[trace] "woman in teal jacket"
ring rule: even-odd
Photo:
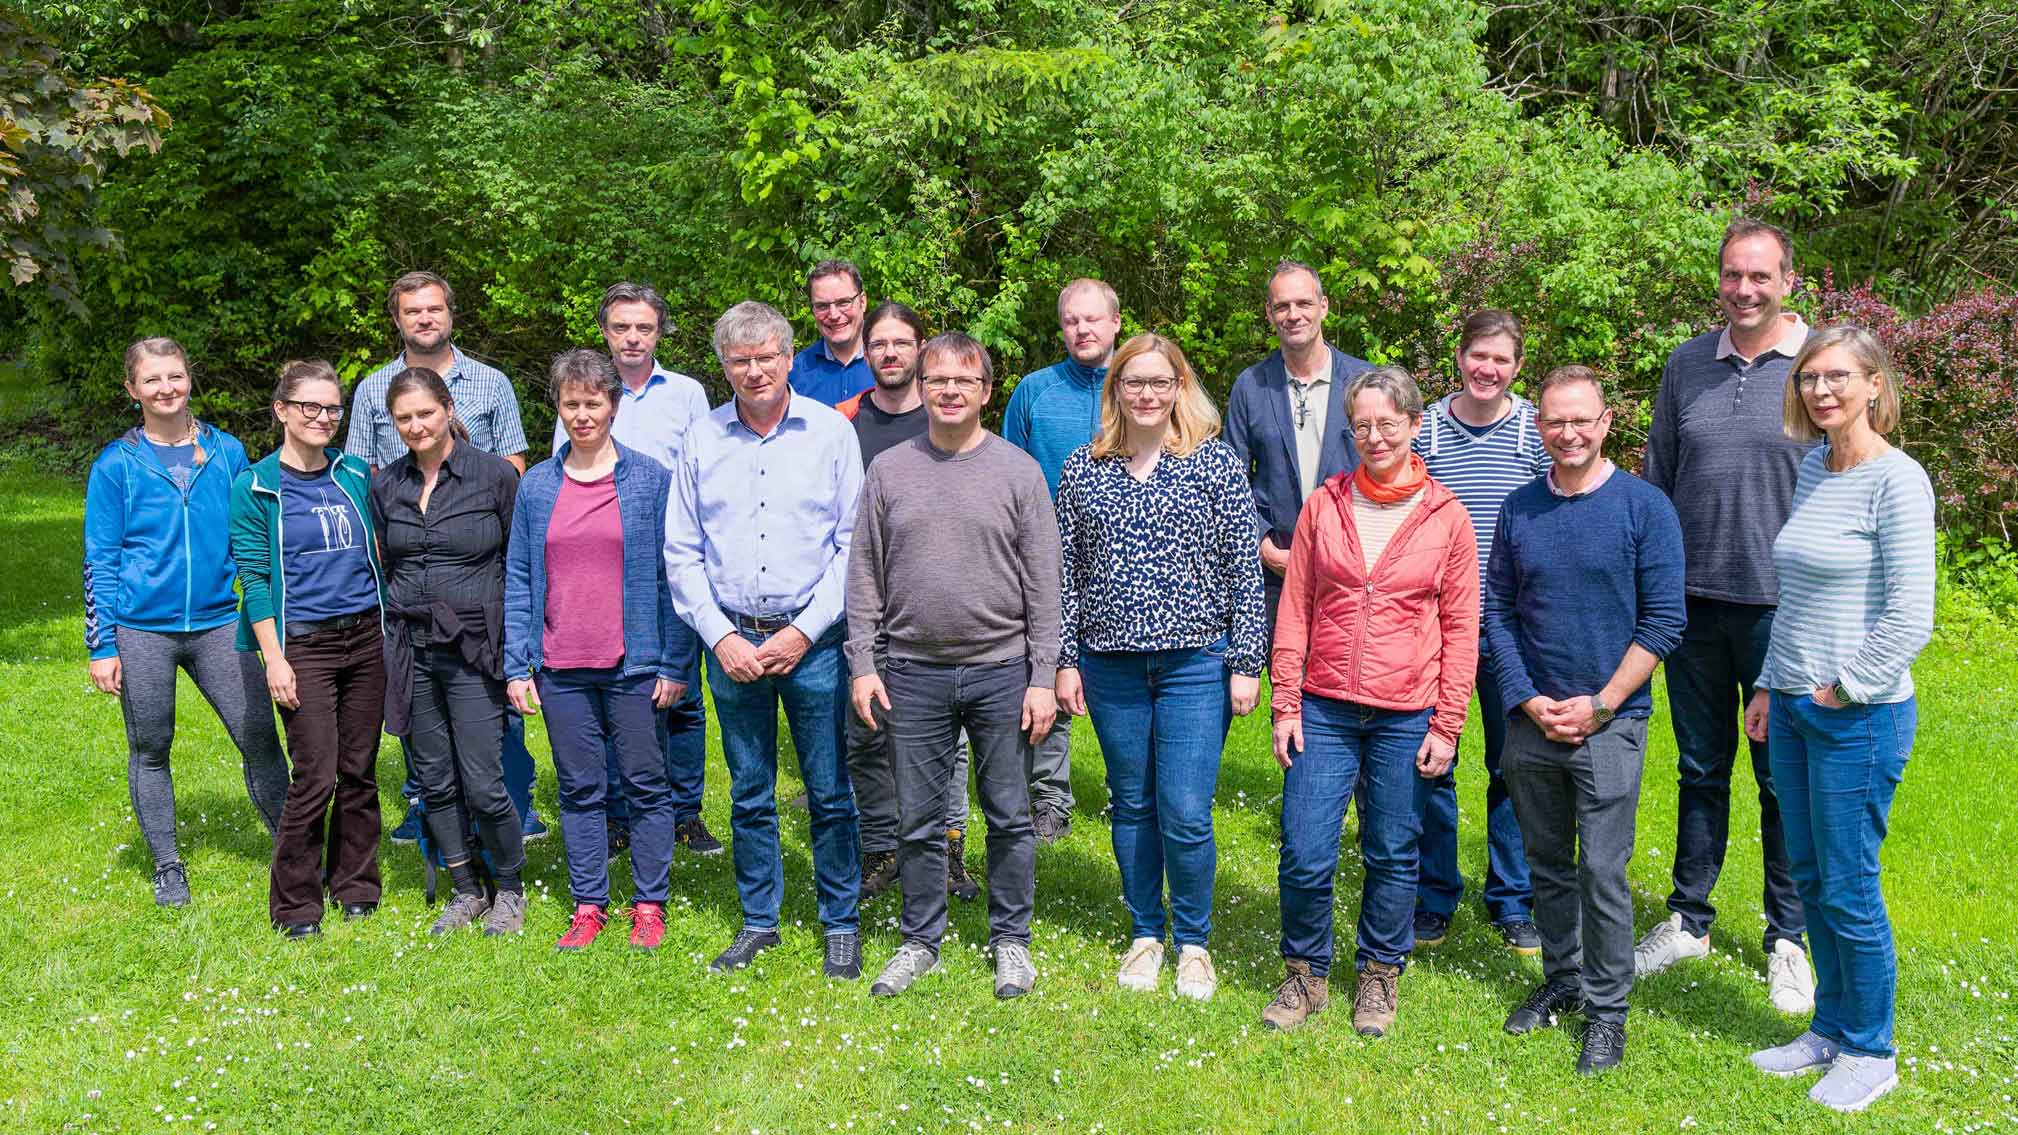
[[[269,901],[271,921],[291,939],[319,934],[325,886],[349,919],[374,913],[382,890],[376,858],[380,821],[375,773],[385,696],[381,570],[368,500],[369,467],[331,444],[344,410],[341,386],[327,361],[287,362],[271,403],[284,435],[281,448],[238,476],[232,489],[229,532],[241,582],[240,641],[264,655],[266,689],[280,709],[294,771],[274,842]]]
[[[129,744],[128,777],[132,806],[154,862],[153,889],[157,904],[177,907],[190,902],[189,884],[178,846],[170,755],[174,735],[177,670],[186,671],[221,719],[242,757],[247,790],[269,834],[279,821],[288,776],[256,658],[235,649],[231,628],[235,607],[234,566],[226,538],[230,485],[248,464],[243,446],[229,434],[196,420],[188,406],[192,382],[184,349],[172,339],[152,338],[133,343],[125,355],[126,391],[141,411],[142,423],[104,448],[90,470],[85,509],[83,596],[90,677],[97,690],[119,697]]]

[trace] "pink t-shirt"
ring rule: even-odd
[[[623,577],[623,533],[613,473],[591,482],[579,482],[565,473],[547,532],[545,550],[547,585],[543,634],[543,665],[549,669],[611,668],[620,664],[624,658]]]

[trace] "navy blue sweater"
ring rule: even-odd
[[[1686,620],[1685,561],[1680,523],[1668,498],[1650,484],[1620,470],[1590,493],[1569,497],[1555,495],[1544,476],[1513,491],[1502,505],[1488,562],[1484,625],[1509,717],[1537,694],[1559,699],[1595,694],[1608,682],[1632,643],[1663,658],[1679,645]],[[1615,707],[1618,717],[1650,717],[1652,709],[1648,682]]]

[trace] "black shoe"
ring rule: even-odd
[[[878,897],[898,882],[898,868],[895,851],[866,852],[861,859],[861,901],[868,902]]]
[[[1512,1035],[1523,1035],[1537,1028],[1553,1026],[1561,1017],[1583,1012],[1585,1004],[1581,991],[1556,982],[1545,982],[1534,990],[1523,1004],[1509,1015],[1504,1024],[1505,1031]]]
[[[964,832],[956,829],[947,833],[947,889],[949,894],[966,902],[972,902],[979,896],[980,888],[968,873],[964,861]]]
[[[319,922],[304,922],[300,923],[283,924],[278,927],[284,937],[291,940],[297,940],[320,936],[322,932]]]
[[[1447,917],[1426,911],[1419,910],[1413,915],[1414,945],[1419,948],[1440,946],[1447,938],[1449,922]]]
[[[1578,1075],[1594,1075],[1615,1067],[1621,1063],[1625,1051],[1626,1036],[1623,1024],[1604,1021],[1591,1021],[1585,1030],[1581,1052],[1576,1065]]]
[[[608,857],[614,858],[626,852],[630,845],[630,836],[627,824],[606,816],[606,836]]]
[[[152,876],[153,893],[156,904],[163,907],[184,907],[191,903],[191,895],[184,863],[177,861],[157,869]]]
[[[1540,954],[1541,944],[1537,928],[1530,918],[1516,916],[1496,924],[1506,946],[1515,953],[1522,956],[1534,956]]]
[[[738,931],[730,945],[710,963],[710,969],[715,972],[728,972],[745,968],[762,952],[780,945],[780,935],[774,930],[754,930],[746,928]]]
[[[1038,808],[1033,817],[1033,828],[1040,846],[1051,844],[1068,835],[1071,827],[1071,819],[1068,813],[1052,808]]]
[[[690,852],[701,855],[717,855],[723,851],[723,845],[709,830],[700,816],[695,816],[678,824],[675,831],[676,845],[686,847]]]
[[[855,980],[860,978],[862,969],[858,935],[852,932],[828,934],[825,938],[825,952],[823,962],[823,975],[831,979]]]
[[[379,905],[375,902],[357,902],[342,904],[342,915],[345,921],[353,921],[370,917],[376,912]]]

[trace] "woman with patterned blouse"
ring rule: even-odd
[[[1218,439],[1220,417],[1176,343],[1147,332],[1131,339],[1113,356],[1102,396],[1100,429],[1092,443],[1074,452],[1063,465],[1056,502],[1062,537],[1062,645],[1057,686],[1059,703],[1077,715],[1089,713],[1105,754],[1114,849],[1133,930],[1118,976],[1123,988],[1152,991],[1157,987],[1165,948],[1164,884],[1167,876],[1173,937],[1179,949],[1175,992],[1205,1001],[1217,987],[1207,946],[1216,864],[1211,806],[1230,716],[1249,713],[1256,704],[1265,647],[1257,520],[1245,472],[1230,446]]]

